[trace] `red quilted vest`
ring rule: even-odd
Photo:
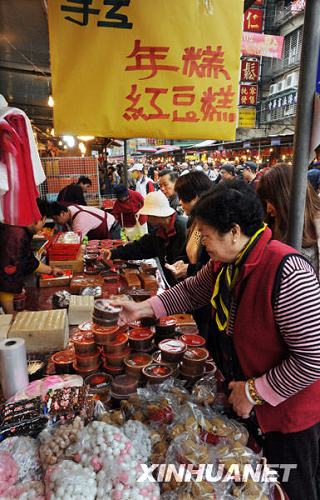
[[[258,377],[264,374],[281,362],[289,353],[287,348],[282,339],[274,320],[273,311],[273,293],[279,268],[285,257],[289,254],[300,254],[292,248],[280,242],[271,239],[271,231],[267,228],[252,250],[245,264],[239,277],[235,292],[238,304],[234,330],[234,346],[243,372],[246,378]],[[276,431],[284,433],[299,432],[312,426],[320,421],[320,381],[317,381],[282,403],[274,407],[266,403],[260,407],[256,407],[256,414],[261,429],[264,433]]]

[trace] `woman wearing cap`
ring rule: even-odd
[[[133,167],[129,169],[129,172],[132,172],[133,178],[134,178],[136,183],[135,186],[136,191],[138,192],[145,198],[146,195],[151,192],[154,192],[155,190],[153,181],[144,173],[144,168],[143,164],[137,163],[133,165]]]
[[[121,320],[129,322],[145,317],[161,317],[194,309],[210,303],[213,307],[211,338],[214,342],[215,348],[212,353],[229,383],[229,401],[238,415],[246,419],[254,410],[264,438],[263,451],[270,464],[293,464],[288,480],[283,486],[291,500],[318,500],[320,479],[320,353],[319,333],[320,329],[320,286],[313,268],[299,252],[279,241],[272,240],[271,230],[263,224],[263,208],[253,189],[241,181],[221,183],[202,197],[193,209],[193,214],[198,221],[203,243],[211,259],[195,277],[191,277],[161,294],[141,303],[119,302],[122,306]],[[280,466],[280,479],[283,479],[283,470]]]
[[[148,233],[147,220],[147,216],[137,214],[144,204],[144,197],[139,193],[128,188],[123,184],[121,184],[115,188],[116,200],[111,213],[124,229],[128,240],[132,241],[138,239]]]
[[[170,207],[169,202],[165,195],[160,190],[146,195],[143,207],[138,214],[148,216],[148,222],[153,228],[152,233],[144,235],[141,239],[120,247],[105,252],[105,256],[106,260],[113,259],[132,260],[153,258],[158,257],[165,273],[170,284],[175,282],[170,271],[165,269],[165,263],[173,264],[183,255],[186,241],[186,231],[187,219],[176,214],[174,209]]]

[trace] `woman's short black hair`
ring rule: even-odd
[[[198,196],[202,195],[206,191],[212,188],[212,182],[204,172],[198,171],[193,171],[181,176],[177,180],[175,184],[175,191],[180,199],[184,202],[188,203],[195,199]]]
[[[256,231],[262,227],[263,221],[263,208],[261,203],[251,186],[244,182],[239,180],[231,181],[219,184],[212,188],[209,192],[204,194],[199,200],[194,207],[191,215],[217,230],[221,234],[228,233],[237,223],[240,227],[242,232],[247,236],[252,236]]]
[[[53,203],[48,204],[48,211],[47,215],[50,217],[56,216],[60,216],[61,212],[67,212],[68,210],[69,209],[65,206],[57,202],[51,202]]]

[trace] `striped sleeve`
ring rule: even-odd
[[[195,276],[188,278],[179,284],[157,296],[150,299],[148,301],[158,317],[160,313],[157,314],[157,311],[163,311],[158,302],[160,300],[167,315],[190,311],[197,309],[210,303],[211,296],[212,296],[214,280],[213,265],[212,261],[209,261]]]
[[[256,378],[256,388],[261,397],[274,406],[300,391],[320,378],[320,289],[318,280],[311,265],[299,256],[290,256],[283,267],[279,291],[275,303],[275,319],[281,335],[289,350],[289,356],[280,364],[272,369],[262,377]]]

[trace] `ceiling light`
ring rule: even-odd
[[[53,95],[49,95],[48,102],[49,107],[53,107],[54,105],[54,100],[52,96]]]

